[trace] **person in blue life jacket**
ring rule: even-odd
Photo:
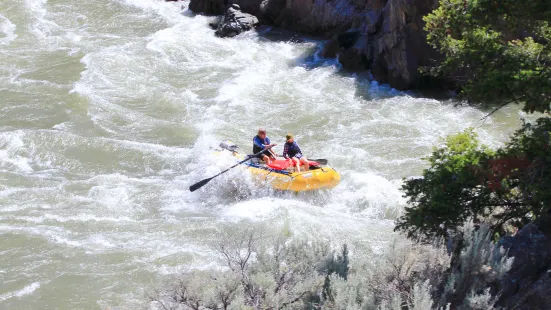
[[[300,164],[303,164],[306,171],[310,170],[309,169],[309,163],[302,153],[298,144],[294,140],[294,136],[291,134],[287,134],[286,138],[286,142],[284,146],[283,157],[285,158],[289,158],[293,161],[293,165],[297,167],[297,171],[300,172]]]
[[[253,154],[258,154],[256,153],[263,152],[256,156],[256,157],[267,162],[267,163],[271,163],[271,160],[274,159],[273,154],[270,150],[273,146],[276,146],[276,144],[272,144],[266,134],[266,130],[260,127],[257,134],[253,139]]]

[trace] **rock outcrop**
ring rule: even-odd
[[[242,12],[240,6],[236,4],[231,4],[225,13],[224,17],[218,25],[215,34],[220,37],[232,37],[249,30],[258,24],[258,19],[254,16],[250,14]]]
[[[549,228],[551,221],[547,221],[545,225],[540,228],[533,224],[529,224],[523,227],[515,236],[502,238],[499,243],[508,251],[508,255],[514,257],[513,267],[509,270],[507,277],[502,281],[500,298],[498,301],[498,306],[508,309],[551,309],[551,238],[544,232],[545,228]]]
[[[190,9],[195,12],[211,15],[220,15],[224,13],[224,8],[233,3],[238,3],[242,11],[257,16],[261,22],[307,34],[325,36],[331,39],[324,49],[323,56],[330,58],[337,57],[345,69],[357,71],[371,70],[375,79],[400,89],[405,89],[417,86],[420,80],[419,67],[428,65],[440,56],[426,42],[426,35],[423,30],[424,24],[422,17],[437,7],[438,0],[191,0]]]

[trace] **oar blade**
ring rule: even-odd
[[[322,165],[327,165],[328,161],[327,159],[311,159],[311,161],[314,161]]]
[[[197,190],[205,185],[214,178],[212,176],[211,178],[205,179],[190,186],[189,189],[192,193],[193,192]]]

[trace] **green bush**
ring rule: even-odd
[[[467,221],[488,222],[497,233],[503,234],[508,224],[519,227],[551,211],[551,149],[550,145],[551,131],[551,118],[539,118],[534,125],[528,123],[515,133],[505,147],[492,151],[478,142],[476,134],[471,130],[447,138],[444,146],[434,150],[428,160],[430,167],[423,171],[422,177],[405,180],[402,188],[409,203],[403,215],[397,220],[395,229],[406,233],[408,237],[428,240],[436,236],[449,236]]]
[[[397,220],[396,230],[404,232],[411,238],[429,239],[435,236],[449,236],[467,221],[487,221],[498,234],[503,234],[509,224],[519,227],[549,212],[551,205],[551,182],[549,165],[551,161],[550,137],[551,121],[548,114],[551,110],[551,2],[540,0],[517,1],[503,0],[440,0],[438,8],[424,18],[428,42],[445,56],[443,61],[434,67],[423,69],[432,75],[448,77],[459,86],[461,96],[477,103],[498,104],[496,110],[512,102],[523,105],[524,111],[547,113],[533,124],[525,124],[512,137],[505,147],[492,151],[478,142],[476,135],[472,130],[448,137],[444,146],[436,149],[428,159],[430,167],[423,171],[423,177],[405,180],[402,188],[408,201],[405,214]]]
[[[424,69],[432,75],[448,77],[459,86],[464,97],[478,103],[494,103],[502,106],[512,102],[523,104],[524,111],[533,112],[549,112],[551,100],[551,31],[551,2],[544,0],[511,1],[507,0],[441,0],[438,8],[425,17],[428,42],[445,56],[443,61],[437,66]]]

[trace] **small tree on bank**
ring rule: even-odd
[[[447,77],[458,84],[461,96],[472,101],[497,105],[494,111],[510,103],[522,104],[524,110],[530,113],[541,112],[545,115],[532,124],[524,124],[521,129],[515,132],[506,146],[493,151],[479,144],[475,132],[471,130],[447,138],[444,146],[436,149],[428,159],[430,167],[423,171],[423,177],[405,180],[402,188],[408,201],[404,215],[398,219],[396,229],[413,238],[429,239],[435,236],[447,236],[454,233],[465,222],[471,220],[476,222],[487,221],[497,233],[503,234],[509,224],[518,227],[551,213],[551,121],[549,117],[551,106],[551,2],[546,0],[511,1],[505,0],[440,0],[440,7],[425,17],[428,42],[445,55],[444,61],[438,66],[424,69],[433,75]]]
[[[512,136],[511,141],[504,147],[492,152],[478,142],[476,134],[469,130],[457,135],[448,137],[445,146],[435,150],[428,159],[431,167],[423,171],[423,177],[406,180],[402,187],[408,202],[405,212],[396,222],[396,230],[404,232],[410,237],[428,240],[434,237],[447,237],[455,233],[466,221],[487,222],[496,233],[504,234],[508,225],[519,227],[542,216],[548,215],[551,210],[551,118],[541,118],[534,124],[526,124]]]
[[[446,56],[438,66],[425,69],[432,75],[443,76],[455,81],[461,91],[462,96],[474,102],[496,104],[500,107],[513,102],[523,105],[523,109],[528,112],[550,112],[551,94],[551,2],[547,0],[512,1],[508,0],[441,0],[439,7],[425,18],[428,43]]]

